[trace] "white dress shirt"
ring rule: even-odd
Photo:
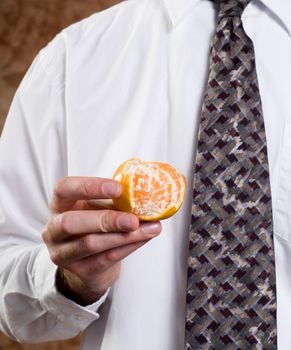
[[[216,15],[213,3],[207,0],[127,0],[92,16],[65,29],[46,47],[40,51],[16,92],[0,142],[0,328],[10,336],[21,341],[37,342],[68,338],[86,329],[82,348],[88,350],[183,350],[184,339],[185,295],[188,243],[195,148],[202,100],[208,71],[210,41],[214,32]],[[162,234],[123,260],[120,278],[99,301],[87,307],[82,307],[67,299],[57,292],[54,284],[56,267],[50,260],[47,250],[41,239],[41,232],[48,219],[48,207],[56,180],[67,175],[111,177],[119,164],[130,157],[168,162],[185,174],[188,183],[185,201],[180,211],[173,217],[164,221]],[[268,146],[273,206],[277,293],[278,350],[291,350],[291,98],[291,0],[253,0],[242,15],[246,31],[254,43],[259,84],[263,107]]]

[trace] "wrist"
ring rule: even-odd
[[[82,306],[86,306],[95,302],[106,292],[95,292],[90,290],[81,280],[78,276],[67,270],[62,268],[63,267],[58,267],[56,274],[56,286],[57,290],[67,298],[73,301]]]

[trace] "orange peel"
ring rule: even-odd
[[[121,183],[123,188],[121,195],[117,198],[113,198],[113,203],[116,209],[134,214],[142,221],[151,221],[162,220],[170,217],[176,213],[182,205],[185,196],[186,186],[186,179],[184,175],[176,170],[174,167],[167,163],[155,161],[144,161],[135,157],[127,160],[119,166],[113,176],[113,178]]]

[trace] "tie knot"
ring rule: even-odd
[[[251,0],[214,0],[218,7],[218,17],[219,19],[229,17],[241,17],[244,10]]]

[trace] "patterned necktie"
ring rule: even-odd
[[[255,65],[254,49],[252,42],[243,29],[241,15],[250,0],[215,0],[218,10],[218,16],[216,32],[212,43],[209,76],[203,106],[198,141],[194,179],[193,200],[190,232],[188,272],[186,329],[186,349],[237,350],[248,350],[252,349],[271,350],[277,349],[275,267],[273,241],[272,211],[266,141],[261,103]]]

